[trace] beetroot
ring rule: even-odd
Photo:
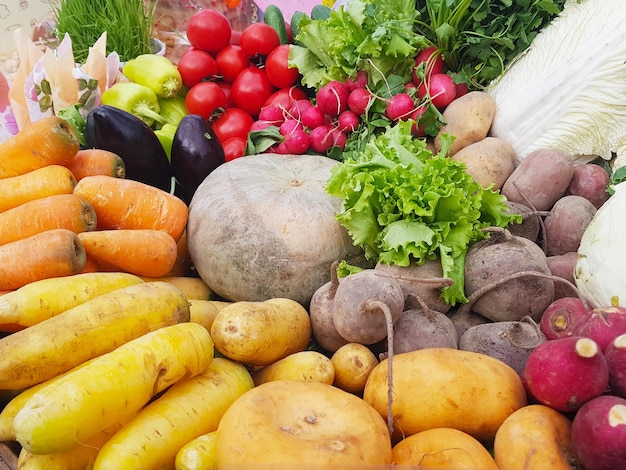
[[[593,399],[583,405],[573,418],[571,430],[572,447],[579,463],[587,470],[626,470],[626,399],[609,395],[604,395]]]
[[[541,403],[563,412],[567,412],[576,410],[585,403],[605,392],[608,387],[609,374],[607,361],[597,345],[592,339],[573,336],[546,341],[540,344],[530,353],[521,376],[529,394]]]
[[[540,326],[542,333],[550,340],[573,335],[573,331],[580,322],[585,320],[590,313],[580,298],[574,297],[563,297],[552,302],[544,311],[541,317]]]
[[[614,339],[605,349],[604,353],[609,369],[609,383],[612,393],[623,398],[626,398],[626,334],[622,334]]]
[[[574,331],[574,335],[587,337],[593,339],[599,346],[603,352],[607,345],[619,335],[626,333],[626,308],[620,307],[599,307],[591,310],[586,320],[578,324]]]

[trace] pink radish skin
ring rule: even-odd
[[[295,128],[284,136],[283,144],[288,153],[299,155],[305,153],[309,149],[310,145],[310,136],[300,126]]]
[[[284,114],[285,110],[281,106],[277,105],[271,105],[265,107],[261,109],[258,116],[258,120],[263,121],[277,121],[282,122],[285,118]]]
[[[572,336],[547,341],[538,345],[530,354],[521,376],[529,394],[541,403],[563,412],[568,412],[576,410],[585,403],[605,392],[608,387],[609,374],[607,361],[596,343],[592,339]]]
[[[414,101],[408,93],[398,93],[389,100],[385,113],[388,118],[393,121],[404,120],[408,119],[415,107]]]
[[[280,126],[283,122],[282,120],[280,121],[260,120],[256,120],[258,121],[254,121],[250,128],[250,131],[256,131],[265,129],[270,126],[276,126],[276,127]]]
[[[550,340],[564,337],[573,336],[573,332],[576,326],[588,317],[589,311],[580,298],[574,297],[563,297],[554,301],[546,308],[541,317],[540,324],[540,328],[543,334]]]
[[[609,384],[612,394],[619,396],[626,399],[626,334],[622,334],[614,339],[606,348],[604,353],[609,369]]]
[[[289,114],[295,119],[300,119],[304,111],[314,105],[307,99],[302,99],[300,100],[295,100],[292,105],[289,109]]]
[[[578,324],[575,329],[574,335],[588,337],[594,340],[603,352],[608,344],[620,335],[626,333],[626,308],[620,307],[600,307],[591,310],[586,320]]]
[[[360,116],[353,111],[348,109],[342,112],[338,117],[337,123],[340,130],[348,132],[353,132],[359,126],[360,122]]]
[[[334,80],[321,87],[317,92],[316,97],[317,106],[326,114],[330,116],[338,116],[343,110],[347,109],[349,92],[346,84],[337,80]]]
[[[444,72],[445,65],[441,55],[435,47],[429,47],[422,50],[415,58],[415,68],[419,67],[422,63],[426,63],[425,69],[426,75],[440,74]],[[413,75],[413,82],[418,85],[421,81],[414,68]]]
[[[413,119],[416,123],[412,127],[412,132],[413,136],[418,137],[422,137],[426,135],[425,128],[419,121],[427,110],[426,106],[422,105],[417,107],[412,113],[409,118]]]
[[[370,105],[373,100],[373,96],[370,91],[364,88],[358,88],[352,91],[351,91],[348,97],[348,107],[354,112],[359,115],[364,115],[367,111]]]
[[[301,121],[304,126],[310,129],[312,129],[326,123],[326,116],[320,108],[316,106],[311,106],[303,111],[301,115]]]
[[[456,98],[456,86],[451,76],[444,73],[439,73],[437,74],[433,74],[427,82],[422,82],[418,87],[418,95],[420,99],[424,99],[425,96],[428,95],[433,105],[439,109],[442,110]]]
[[[365,88],[368,84],[368,76],[366,71],[360,70],[357,74],[354,79],[349,76],[345,81],[347,87],[349,92],[350,92],[358,88]]]
[[[571,438],[573,450],[578,462],[587,470],[626,470],[626,399],[609,395],[604,395],[593,399],[582,406],[573,417],[571,429]]]

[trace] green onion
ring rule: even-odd
[[[153,24],[153,6],[149,6],[155,0],[77,0],[59,0],[57,4],[53,7],[57,22],[56,33],[60,40],[67,34],[71,39],[76,62],[82,63],[86,61],[90,49],[103,33],[107,32],[107,54],[116,50],[122,61],[127,61],[142,54],[152,53],[151,44]]]

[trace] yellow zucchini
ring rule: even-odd
[[[276,298],[263,301],[254,302],[244,301],[238,301],[224,308],[216,317],[211,328],[211,335],[215,343],[216,349],[224,356],[251,366],[266,366],[295,352],[306,350],[311,337],[311,327],[310,320],[307,310],[300,304],[293,300],[285,298]]]
[[[153,397],[175,383],[201,373],[207,369],[213,359],[213,343],[206,329],[195,323],[180,323],[150,332],[94,359],[90,363],[71,372],[53,383],[38,390],[17,413],[13,422],[17,442],[30,453],[47,454],[64,451],[106,429],[145,406]]]
[[[216,445],[217,431],[214,431],[200,436],[194,439],[181,448],[176,457],[175,462],[175,470],[217,470]]]
[[[254,386],[249,373],[243,365],[224,358],[215,358],[207,370],[198,375],[175,384],[160,397],[151,403],[111,438],[100,450],[94,464],[94,470],[102,470],[174,468],[176,455],[183,446],[196,437],[216,430],[223,414],[235,400]]]
[[[129,273],[115,272],[91,272],[67,276],[51,278],[32,282],[16,290],[0,296],[0,324],[13,324],[28,327],[54,316],[105,293],[124,287],[142,282],[140,278]]]
[[[163,326],[189,321],[189,307],[187,298],[179,288],[164,282],[145,282],[118,289],[90,300],[49,319],[0,339],[0,389],[22,389],[44,381],[69,370],[87,360],[112,350],[121,344]]]
[[[190,315],[190,321],[201,324],[210,331],[213,322],[219,312],[232,303],[227,301],[202,300],[198,299],[189,299]]]
[[[266,382],[277,380],[292,380],[313,381],[325,383],[330,385],[334,383],[335,371],[330,358],[316,351],[309,350],[292,353],[286,357],[253,372],[252,376],[255,386],[259,385]]]

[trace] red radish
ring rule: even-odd
[[[573,331],[578,324],[589,316],[589,312],[587,308],[580,298],[574,297],[563,297],[552,302],[544,311],[541,317],[540,324],[540,328],[543,334],[550,340],[564,337],[573,336]]]
[[[284,109],[279,105],[272,105],[264,107],[259,111],[258,120],[273,121],[277,121],[281,122],[285,120],[284,113]]]
[[[426,76],[444,73],[444,69],[445,65],[442,57],[439,51],[433,46],[431,46],[422,50],[415,58],[415,67],[413,71],[413,80],[415,84],[419,84],[422,80],[415,71],[421,64],[425,63],[425,72]]]
[[[348,99],[348,107],[353,111],[359,115],[365,114],[373,100],[373,96],[370,91],[365,88],[358,88],[349,93]]]
[[[295,119],[289,118],[290,119],[286,119],[279,127],[279,130],[280,134],[284,136],[297,129],[302,129],[302,125],[299,121]]]
[[[620,335],[626,333],[626,308],[622,307],[600,307],[590,310],[586,320],[578,324],[574,331],[574,335],[588,337],[594,340],[603,352],[610,342]]]
[[[415,104],[412,97],[406,93],[399,93],[390,98],[385,113],[388,118],[393,121],[404,120],[408,119],[415,108]]]
[[[297,119],[301,119],[302,113],[307,109],[313,106],[310,100],[306,99],[299,100],[295,100],[289,110],[289,112],[293,117]]]
[[[452,78],[448,75],[444,73],[438,73],[426,78],[426,82],[421,82],[418,86],[418,95],[420,99],[424,99],[427,95],[434,106],[441,110],[454,100],[456,96],[456,86]]]
[[[571,429],[571,440],[574,453],[579,463],[587,470],[626,470],[626,399],[609,395],[604,395],[593,399],[582,406],[573,417]]]
[[[346,110],[339,114],[337,122],[339,129],[345,131],[349,132],[353,132],[359,126],[360,122],[360,118],[358,114],[351,110]]]
[[[331,135],[332,145],[330,146],[336,146],[342,149],[344,149],[347,142],[347,137],[348,139],[347,133],[338,128],[336,128],[331,131]]]
[[[320,153],[324,153],[330,149],[333,144],[333,140],[331,134],[331,129],[330,125],[324,124],[311,130],[309,134],[310,136],[310,143],[311,149],[315,152]]]
[[[626,398],[626,334],[622,334],[614,339],[606,348],[604,353],[609,369],[609,383],[612,393],[623,398]]]
[[[469,92],[469,88],[467,84],[468,83],[461,82],[463,83],[458,83],[455,85],[456,93],[456,97],[454,98],[458,98],[468,93]]]
[[[334,80],[321,87],[317,92],[316,99],[317,104],[324,113],[333,116],[337,116],[348,107],[348,97],[349,93],[346,84],[337,80]]]
[[[303,125],[308,128],[312,129],[326,123],[327,119],[326,116],[321,109],[317,106],[310,106],[301,113],[300,119]]]
[[[349,76],[345,81],[347,87],[349,92],[353,91],[354,89],[361,88],[365,88],[368,84],[368,76],[366,71],[360,69],[357,73],[354,79]]]
[[[277,121],[261,120],[257,120],[255,121],[254,121],[250,128],[250,131],[259,131],[271,126],[280,126],[280,124],[284,121]]]
[[[572,336],[545,341],[537,346],[530,354],[521,376],[530,395],[539,402],[560,411],[567,412],[576,410],[585,403],[605,392],[608,387],[609,374],[607,361],[597,345],[592,339]]]
[[[309,149],[310,145],[310,137],[308,133],[303,130],[301,126],[294,128],[290,133],[285,134],[283,142],[284,146],[288,152],[294,154],[303,154]]]
[[[426,135],[426,133],[424,125],[420,123],[420,120],[423,116],[427,109],[427,106],[423,105],[420,105],[411,113],[410,118],[414,120],[415,124],[412,127],[412,134],[416,137],[422,137]]]

